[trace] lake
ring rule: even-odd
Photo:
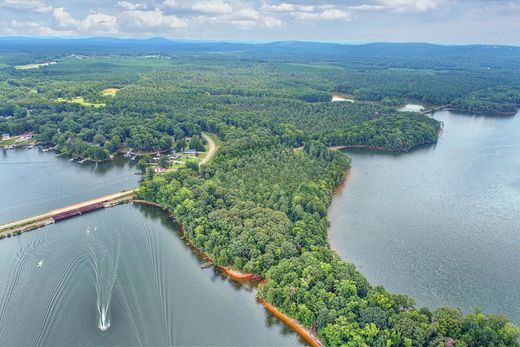
[[[436,307],[446,305],[458,306],[468,313],[474,307],[481,307],[485,313],[499,313],[508,315],[514,323],[520,324],[520,211],[520,114],[510,117],[474,116],[441,111],[433,117],[444,122],[444,128],[436,145],[421,148],[408,153],[383,153],[359,150],[347,150],[352,159],[352,168],[344,190],[335,197],[329,211],[331,242],[342,258],[356,264],[358,268],[374,285],[381,284],[391,292],[410,294],[420,306]]]
[[[254,288],[231,281],[212,268],[201,269],[202,264],[181,239],[177,228],[163,211],[152,207],[127,204],[90,213],[11,238],[0,240],[0,345],[62,345],[69,346],[92,345],[240,345],[288,346],[301,344],[299,337],[267,312],[255,299],[256,292]]]
[[[304,344],[298,335],[265,310],[256,300],[256,289],[230,280],[212,268],[202,269],[202,263],[181,238],[177,227],[162,210],[146,206],[127,204],[86,214],[0,241],[0,345],[60,345],[69,346],[102,345],[245,345],[291,346]],[[136,187],[139,179],[133,162],[121,158],[102,164],[70,162],[67,157],[58,157],[53,153],[32,149],[20,148],[0,153],[0,222],[24,217],[88,199]]]
[[[11,150],[0,150],[0,180],[2,187],[0,191],[0,224],[45,212],[79,202],[124,190],[135,188],[138,184],[140,176],[133,174],[137,171],[134,161],[126,160],[120,156],[111,161],[102,163],[85,162],[81,164],[77,162],[69,162],[70,157],[64,156],[57,157],[54,152],[44,152],[38,147],[29,150],[25,146]]]
[[[404,112],[420,112],[424,110],[424,106],[419,104],[405,104],[405,105],[399,108],[398,110]]]
[[[346,94],[334,93],[332,96],[331,102],[347,102],[354,103],[355,101],[352,96],[350,96]]]

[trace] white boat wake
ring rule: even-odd
[[[98,316],[97,326],[101,331],[105,331],[110,328],[111,324],[110,309],[112,294],[117,275],[119,264],[119,259],[121,247],[121,241],[118,232],[116,238],[106,238],[100,239],[99,233],[92,233],[89,239],[89,252],[95,277],[95,284],[97,299],[96,305]]]

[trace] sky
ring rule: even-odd
[[[293,40],[339,42],[426,42],[456,44],[505,44],[520,45],[520,0],[327,0],[321,1],[299,0],[83,0],[0,0],[0,36],[114,37],[131,38],[160,37],[175,39],[258,41]]]

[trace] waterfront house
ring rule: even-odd
[[[32,134],[31,132],[27,132],[20,135],[20,140],[22,141],[26,141],[32,139]]]
[[[8,140],[10,138],[10,134],[8,133],[3,133],[2,136],[2,141]]]

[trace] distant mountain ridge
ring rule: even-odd
[[[100,37],[78,38],[16,37],[0,37],[0,53],[17,52],[16,59],[5,63],[26,63],[35,58],[52,57],[56,58],[72,54],[97,55],[119,54],[124,55],[144,55],[153,54],[168,55],[202,53],[239,53],[242,58],[263,61],[302,61],[306,62],[329,61],[345,63],[384,64],[392,67],[421,68],[430,67],[438,69],[450,69],[465,66],[504,69],[520,69],[520,46],[484,45],[443,45],[416,42],[406,43],[392,43],[378,42],[363,44],[354,44],[296,41],[252,42],[180,40],[172,40],[160,37],[141,39],[129,39]]]

